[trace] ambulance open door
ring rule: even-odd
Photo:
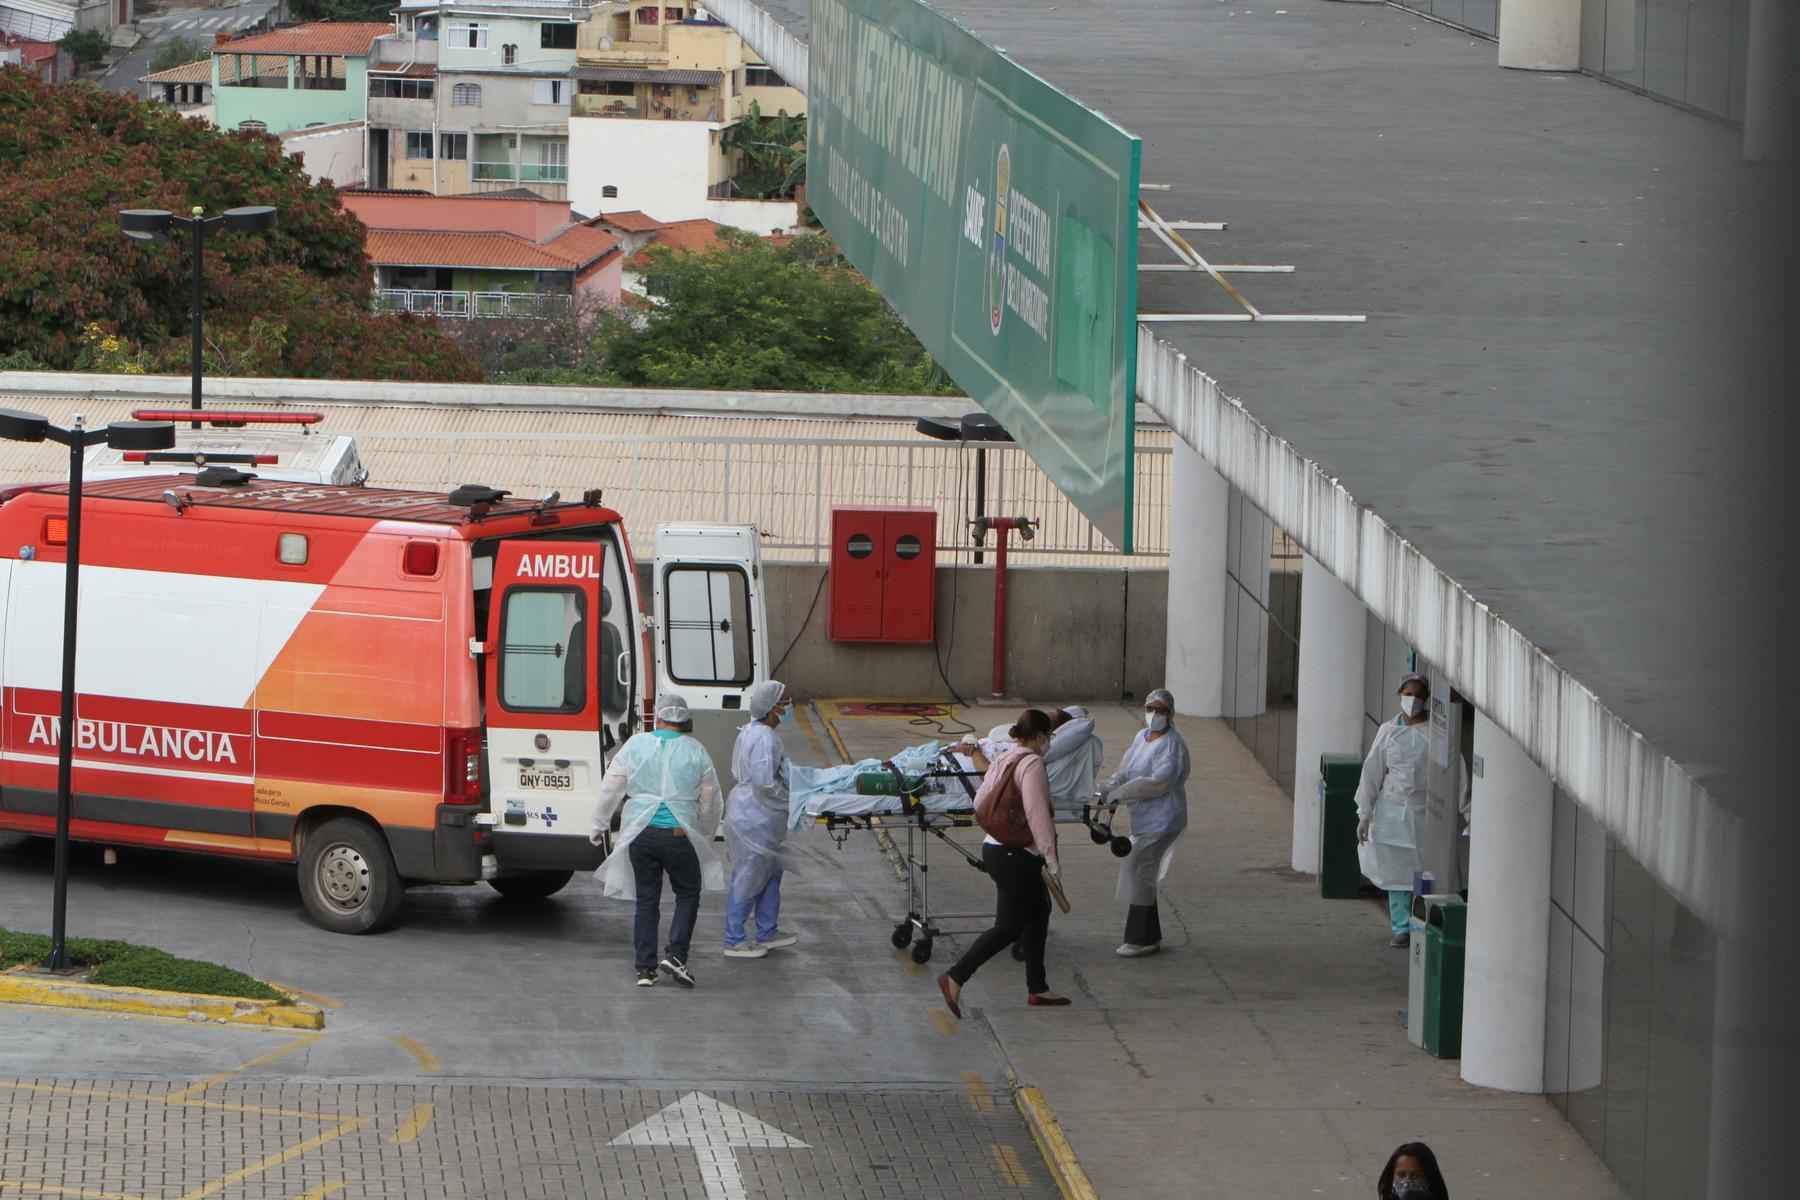
[[[723,789],[731,788],[730,759],[737,730],[748,721],[747,694],[751,686],[768,677],[767,623],[758,531],[751,525],[666,524],[658,527],[654,582],[656,693],[681,695],[693,713],[695,735],[710,752]]]
[[[604,764],[601,660],[602,582],[613,546],[604,540],[503,540],[496,551],[484,658],[489,785],[497,851],[507,864],[544,868],[574,868],[597,865],[599,852],[587,843]]]

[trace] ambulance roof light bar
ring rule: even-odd
[[[133,412],[133,419],[149,421],[190,421],[197,418],[219,428],[241,428],[250,424],[309,426],[322,422],[322,414],[314,412],[287,412],[244,410],[220,410],[216,409],[180,410],[140,409]]]
[[[167,463],[187,464],[202,467],[213,464],[278,465],[280,456],[270,453],[252,454],[188,452],[180,451],[162,452],[128,451],[121,455],[122,461],[130,463],[160,464]]]

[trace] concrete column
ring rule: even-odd
[[[1171,510],[1165,686],[1174,693],[1180,714],[1213,717],[1220,715],[1222,698],[1224,619],[1227,544],[1228,484],[1190,445],[1178,435],[1174,442]]]
[[[1498,29],[1498,64],[1504,68],[1552,71],[1574,71],[1580,66],[1581,0],[1506,0],[1500,6]]]
[[[1297,699],[1292,869],[1313,875],[1320,872],[1319,760],[1322,753],[1357,754],[1361,749],[1368,613],[1355,594],[1309,554],[1303,558]]]
[[[1750,0],[1745,89],[1744,156],[1749,161],[1782,161],[1792,153],[1795,135],[1794,93],[1791,82],[1796,43],[1796,23],[1793,0]]]
[[[1554,795],[1550,778],[1502,728],[1477,712],[1474,751],[1483,769],[1472,781],[1471,848],[1462,1042],[1462,1077],[1471,1084],[1516,1092],[1543,1092]]]
[[[1227,503],[1227,551],[1230,570],[1237,580],[1236,586],[1228,579],[1225,597],[1226,631],[1222,715],[1242,718],[1262,716],[1267,710],[1269,664],[1271,564],[1275,523],[1246,499],[1234,514]]]

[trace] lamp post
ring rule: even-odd
[[[202,306],[203,260],[206,230],[222,226],[227,230],[251,233],[267,232],[276,225],[277,210],[270,206],[252,206],[232,208],[214,217],[205,217],[202,206],[194,206],[189,217],[179,217],[168,211],[152,209],[125,209],[118,212],[121,231],[132,240],[148,242],[166,237],[173,226],[184,225],[190,227],[192,240],[191,355],[191,409],[202,409]],[[200,429],[201,423],[196,419],[191,428]]]
[[[964,415],[955,426],[928,418],[918,418],[914,426],[918,432],[938,440],[977,442],[975,516],[968,522],[976,547],[973,561],[979,566],[983,561],[982,547],[989,529],[998,532],[995,582],[993,664],[991,694],[996,701],[1004,696],[1006,673],[1005,646],[1006,642],[1008,543],[1009,534],[1016,530],[1025,542],[1033,539],[1038,521],[1025,517],[990,517],[985,514],[985,448],[981,443],[1010,443],[1014,440],[993,416],[978,412]]]
[[[56,971],[68,966],[65,946],[69,832],[72,806],[72,752],[75,739],[75,681],[82,488],[84,450],[103,441],[114,449],[142,451],[168,449],[175,444],[175,427],[169,422],[117,421],[101,429],[86,429],[82,416],[76,416],[71,428],[56,427],[39,414],[0,408],[0,438],[24,442],[52,441],[69,447],[69,465],[60,721],[58,737],[57,811],[51,955],[46,965]]]

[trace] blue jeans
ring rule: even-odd
[[[757,938],[761,942],[773,938],[777,932],[780,903],[780,885],[783,872],[777,867],[759,894],[741,896],[738,889],[733,888],[728,897],[724,933],[724,945],[729,948],[737,947],[746,941],[746,925],[753,912],[756,920]]]
[[[1412,894],[1410,890],[1389,890],[1387,894],[1391,931],[1395,936],[1409,932],[1412,903]]]

